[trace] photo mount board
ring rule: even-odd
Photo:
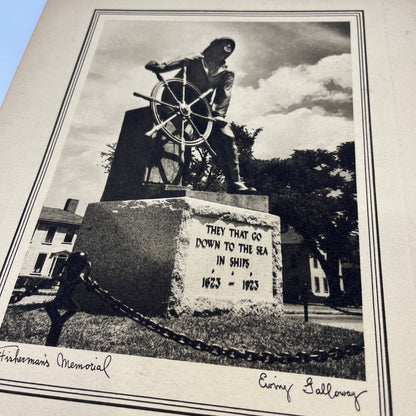
[[[367,379],[365,383],[348,381],[344,388],[370,391],[366,396],[371,403],[366,410],[370,415],[376,402],[379,414],[390,414],[392,410],[387,347],[384,293],[382,282],[377,210],[381,212],[375,198],[374,156],[373,125],[370,121],[371,106],[367,81],[371,82],[371,69],[368,74],[365,16],[373,12],[364,10],[330,11],[300,11],[216,10],[202,12],[173,10],[95,9],[87,8],[90,19],[86,35],[69,82],[64,83],[68,78],[68,69],[62,79],[52,81],[60,85],[59,92],[51,95],[62,95],[63,85],[68,85],[61,105],[56,108],[57,96],[49,105],[54,111],[38,118],[43,128],[49,129],[54,115],[58,115],[48,141],[43,137],[38,144],[28,144],[37,157],[42,159],[38,173],[31,168],[26,169],[22,195],[9,197],[13,206],[24,207],[13,237],[6,242],[7,249],[1,277],[1,298],[8,299],[14,286],[15,272],[21,263],[30,238],[29,231],[35,224],[54,172],[59,162],[59,154],[62,150],[69,126],[65,127],[66,119],[72,117],[75,110],[74,100],[78,100],[86,74],[85,68],[89,63],[88,51],[98,40],[94,33],[100,23],[100,19],[124,16],[152,18],[178,19],[182,16],[195,19],[263,19],[267,21],[275,19],[307,19],[312,17],[318,19],[345,18],[356,19],[356,26],[359,87],[354,86],[355,107],[362,110],[361,116],[354,115],[363,122],[360,126],[364,159],[358,165],[357,172],[362,175],[358,185],[359,201],[362,208],[360,220],[365,216],[365,234],[360,224],[360,237],[368,246],[368,251],[362,257],[362,264],[367,262],[367,270],[371,275],[371,282],[364,285],[364,311]],[[267,403],[253,392],[253,399],[243,406],[241,397],[235,397],[232,404],[220,405],[215,399],[215,391],[202,392],[188,391],[179,394],[173,386],[166,386],[161,396],[153,394],[161,385],[149,376],[154,371],[169,384],[175,379],[175,374],[185,368],[192,374],[200,367],[206,369],[208,384],[214,384],[219,372],[222,379],[233,381],[234,377],[251,379],[249,388],[244,382],[232,384],[231,392],[250,390],[258,378],[258,371],[210,366],[123,356],[118,358],[120,364],[114,364],[130,380],[136,380],[137,374],[127,367],[146,369],[137,387],[126,387],[120,379],[112,380],[110,385],[98,380],[96,388],[74,388],[56,383],[60,375],[54,374],[52,383],[34,381],[46,381],[50,376],[41,371],[25,372],[20,379],[14,378],[17,368],[13,368],[13,377],[2,379],[3,391],[35,396],[68,399],[79,402],[109,404],[128,408],[161,410],[167,413],[206,412],[245,414],[311,414],[322,409],[322,403],[309,402],[299,393],[292,403],[273,403],[270,407],[262,408],[256,403]],[[298,389],[305,384],[305,376],[286,373],[280,377],[285,380],[293,379]],[[328,403],[323,400],[323,406],[335,405],[327,410],[329,414],[339,405],[343,414],[352,414],[351,409],[343,403],[338,405],[335,400]],[[42,18],[47,21],[56,13],[58,2],[50,2]],[[50,348],[22,345],[29,353],[44,351],[49,356]],[[23,66],[16,78],[17,90],[25,83]],[[18,99],[13,103],[13,89],[5,104],[5,110],[19,104]],[[41,38],[42,21],[31,42],[36,45],[36,36]],[[9,302],[4,301],[1,306],[3,315]],[[89,357],[91,352],[79,351],[82,356]],[[95,379],[85,380],[87,384],[95,384]],[[35,176],[35,181],[31,189],[28,185]],[[306,406],[309,413],[304,413],[301,406]],[[17,128],[12,125],[10,132],[15,133]],[[143,388],[147,394],[136,394]],[[35,121],[23,115],[29,123]],[[27,61],[32,58],[29,49]],[[87,19],[83,18],[84,29]],[[72,45],[72,52],[77,48]],[[16,221],[10,226],[16,226]]]

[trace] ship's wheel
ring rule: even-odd
[[[161,131],[169,138],[180,145],[183,150],[185,146],[194,146],[205,143],[209,150],[212,151],[207,141],[213,126],[213,122],[218,121],[212,117],[211,106],[207,99],[213,93],[213,89],[202,92],[195,86],[186,79],[186,67],[182,70],[183,78],[173,78],[165,80],[159,73],[155,72],[159,82],[154,86],[150,97],[136,92],[133,94],[149,101],[155,125],[151,130],[146,133],[147,136],[153,136],[156,132]]]

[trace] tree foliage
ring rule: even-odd
[[[284,223],[292,226],[304,239],[304,244],[311,255],[318,259],[328,278],[328,282],[330,287],[331,299],[336,299],[340,296],[339,279],[339,263],[341,259],[349,259],[352,252],[358,252],[358,230],[356,194],[354,149],[354,142],[347,142],[338,146],[336,150],[332,152],[320,149],[314,150],[296,150],[290,158],[256,162],[258,169],[254,184],[262,193],[270,196],[270,212],[279,215]]]
[[[101,158],[101,165],[104,169],[105,173],[109,173],[111,168],[112,162],[113,164],[114,155],[117,145],[117,143],[109,143],[111,144],[106,144],[107,149],[106,150],[101,152],[100,154]]]

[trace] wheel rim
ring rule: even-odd
[[[168,80],[159,82],[152,90],[151,96],[163,102],[174,104],[174,108],[162,104],[155,101],[151,101],[151,108],[156,124],[164,124],[161,128],[165,135],[177,143],[186,146],[194,146],[203,143],[209,136],[212,130],[213,122],[208,118],[212,118],[211,108],[206,98],[201,98],[202,93],[192,84],[179,78],[173,78]]]

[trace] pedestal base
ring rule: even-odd
[[[113,295],[129,306],[146,315],[214,312],[222,310],[271,307],[277,314],[282,308],[282,290],[280,228],[280,219],[270,214],[187,197],[176,198],[105,202],[89,204],[74,250],[86,251],[92,263],[92,278]],[[87,292],[81,284],[74,297],[84,311],[98,313],[111,313],[112,309],[92,293]]]

